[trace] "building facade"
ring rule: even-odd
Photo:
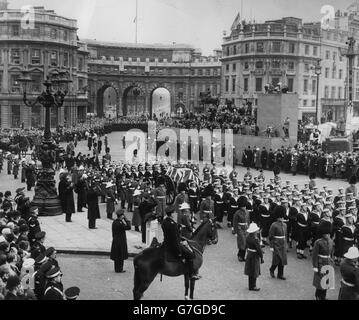
[[[220,51],[215,52],[212,57],[203,57],[200,51],[188,45],[142,45],[111,43],[104,43],[85,39],[90,54],[88,64],[89,88],[90,96],[90,112],[102,116],[106,114],[106,97],[109,87],[115,92],[116,107],[118,116],[127,115],[127,116],[145,114],[154,115],[156,107],[154,94],[157,89],[165,89],[169,98],[167,114],[172,115],[187,111],[194,112],[200,111],[202,107],[199,100],[200,93],[210,91],[212,95],[220,95],[221,68]]]
[[[265,84],[276,84],[281,83],[288,86],[290,92],[297,93],[299,97],[298,113],[299,119],[314,118],[316,113],[317,85],[318,78],[315,72],[315,66],[320,62],[322,73],[319,77],[319,92],[318,115],[326,116],[330,110],[333,114],[333,118],[342,116],[344,112],[343,107],[344,102],[346,71],[346,58],[340,54],[340,48],[345,49],[348,33],[339,29],[326,31],[322,30],[320,23],[304,23],[301,19],[289,17],[278,20],[268,21],[258,24],[250,24],[240,23],[233,25],[230,36],[224,37],[222,65],[222,97],[231,100],[238,106],[247,101],[252,101],[256,106],[257,94],[263,92]]]
[[[1,91],[0,95],[1,115],[1,128],[16,128],[22,125],[27,128],[44,126],[45,118],[45,110],[41,105],[29,108],[24,105],[22,97],[22,91],[18,80],[23,70],[28,70],[33,81],[28,96],[33,102],[44,89],[43,83],[47,76],[54,71],[64,70],[69,72],[72,82],[63,108],[52,110],[51,119],[52,128],[65,123],[71,124],[86,117],[88,100],[87,93],[84,89],[87,85],[87,58],[88,54],[85,43],[78,42],[76,21],[59,16],[53,10],[46,10],[42,7],[35,7],[33,12],[29,19],[24,21],[24,13],[19,9],[13,10],[7,9],[7,2],[1,2],[0,7],[0,67]]]
[[[115,116],[126,115],[153,114],[154,109],[160,108],[164,96],[154,97],[154,92],[158,89],[166,90],[168,94],[168,116],[189,111],[201,111],[200,93],[210,91],[212,95],[220,95],[221,71],[220,50],[215,51],[211,57],[203,57],[200,51],[188,45],[142,45],[111,43],[89,40],[79,40],[77,34],[77,21],[60,16],[51,10],[47,10],[43,7],[32,7],[28,14],[19,9],[9,9],[7,1],[0,1],[0,122],[2,128],[35,127],[43,127],[45,120],[45,110],[39,105],[31,109],[24,106],[19,79],[23,70],[29,70],[33,81],[28,96],[33,102],[44,89],[42,84],[48,75],[55,71],[65,70],[69,72],[72,82],[63,109],[52,110],[51,121],[52,128],[58,125],[71,125],[85,119],[89,113],[102,117],[110,113]]]

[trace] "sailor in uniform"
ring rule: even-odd
[[[44,296],[44,300],[64,300],[63,287],[63,285],[61,281],[62,275],[60,268],[56,267],[55,267],[46,273],[46,277],[48,281],[45,291]]]

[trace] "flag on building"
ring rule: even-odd
[[[240,18],[240,13],[238,13],[232,25],[231,29],[233,32],[233,30],[237,29],[238,25],[242,24],[241,23]]]

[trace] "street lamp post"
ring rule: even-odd
[[[28,85],[32,82],[29,71],[26,70],[22,72],[22,76],[18,81],[23,84],[23,101],[26,106],[32,108],[40,103],[45,109],[45,129],[42,144],[37,155],[42,164],[42,168],[39,173],[35,190],[35,195],[33,201],[33,206],[39,207],[39,215],[44,216],[54,216],[63,214],[61,204],[57,194],[55,178],[55,171],[53,167],[56,161],[56,154],[60,148],[53,139],[51,133],[51,108],[60,108],[64,105],[65,97],[67,96],[69,83],[72,82],[67,71],[52,72],[43,83],[46,89],[33,101],[29,100],[27,92],[29,90]]]
[[[320,121],[319,123],[319,83],[320,79],[321,71],[322,68],[320,64],[320,60],[318,60],[317,65],[315,67],[315,73],[317,77],[317,81],[316,96],[316,125],[319,125]]]

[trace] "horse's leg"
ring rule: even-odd
[[[188,297],[189,289],[190,281],[188,273],[187,275],[186,273],[184,277],[185,283],[185,300],[189,300],[189,295]]]
[[[134,300],[140,300],[143,296],[144,293],[148,288],[154,280],[158,273],[158,271],[157,270],[150,273],[149,269],[141,268],[139,266],[135,266],[135,276],[133,294],[134,296]]]
[[[191,278],[190,285],[190,300],[194,300],[194,296],[195,284],[195,280],[192,280]]]

